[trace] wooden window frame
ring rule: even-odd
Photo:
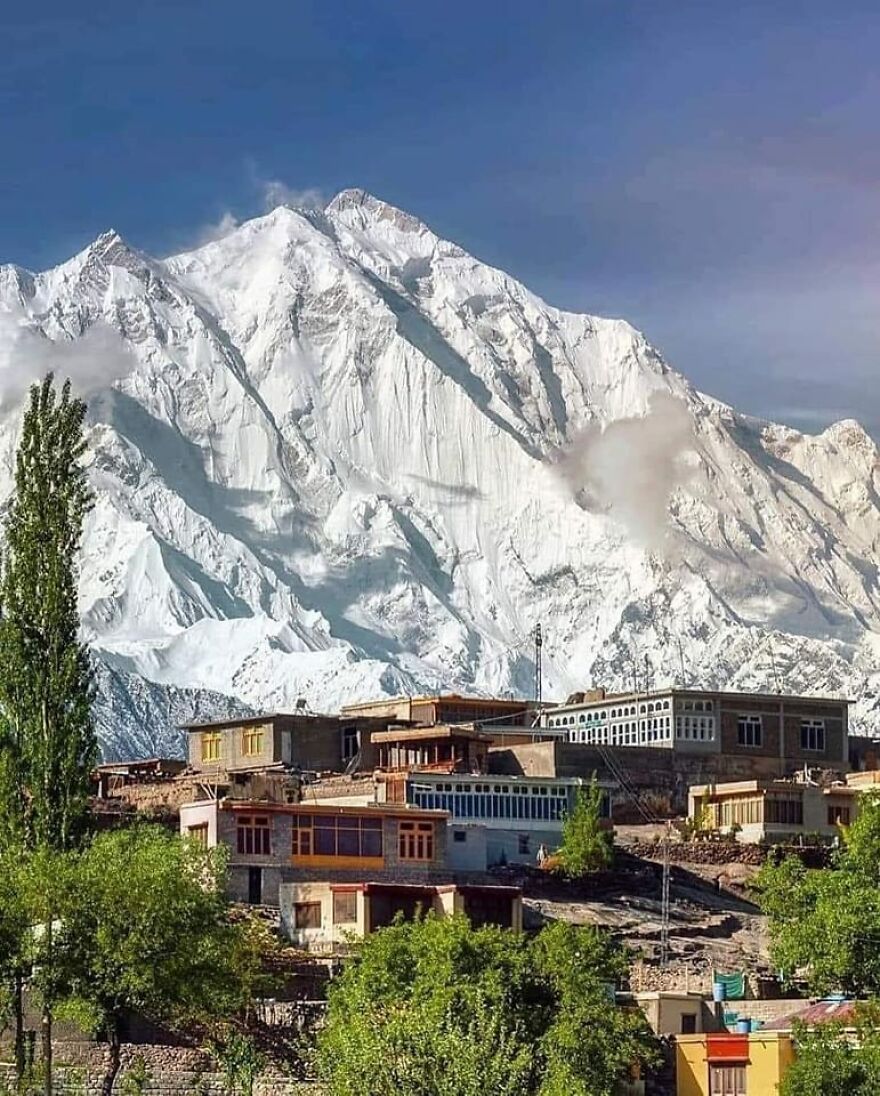
[[[218,731],[206,731],[201,733],[200,739],[201,753],[201,761],[204,763],[218,761],[221,759],[222,744],[222,733]]]
[[[709,1063],[709,1096],[747,1096],[748,1088],[747,1066],[743,1063],[725,1063]]]
[[[296,930],[320,930],[323,924],[322,911],[322,905],[320,901],[311,901],[307,902],[298,902],[293,904],[294,926]]]
[[[398,854],[400,860],[412,861],[425,863],[434,861],[434,849],[435,845],[434,824],[430,822],[400,821],[398,828]]]
[[[188,838],[196,843],[201,848],[208,848],[209,828],[207,821],[186,827]]]
[[[332,920],[334,925],[345,924],[357,924],[357,891],[333,891],[332,896]]]
[[[364,816],[334,816],[304,814],[292,816],[292,858],[352,859],[373,861],[382,859],[384,855],[384,839],[382,819]],[[334,851],[319,851],[316,836],[317,829],[327,833],[332,830]],[[339,852],[341,830],[350,837],[357,833],[357,852]],[[378,837],[377,847],[367,852],[363,851],[369,839],[372,845]]]
[[[271,856],[271,818],[267,815],[255,814],[253,815],[238,815],[237,820],[237,840],[236,845],[238,854],[248,856]]]
[[[261,724],[253,727],[247,727],[243,728],[241,741],[242,749],[242,755],[246,757],[257,757],[261,755],[264,748],[265,736],[265,729]]]

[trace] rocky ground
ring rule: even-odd
[[[670,869],[669,960],[665,968],[660,967],[660,948],[662,929],[662,867],[660,847],[653,849],[641,831],[636,848],[641,855],[633,855],[625,845],[617,845],[614,869],[574,883],[535,869],[507,869],[507,875],[523,886],[526,927],[536,928],[546,921],[561,919],[577,924],[594,924],[606,928],[639,955],[632,968],[632,988],[700,989],[710,991],[712,971],[747,971],[757,975],[770,975],[766,922],[754,902],[748,884],[758,870],[758,863],[743,863],[741,858],[759,860],[751,850],[713,848],[709,854],[716,863],[689,862],[687,857],[706,858],[707,850],[677,846]]]

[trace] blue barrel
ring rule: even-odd
[[[712,994],[714,1003],[726,1001],[726,985],[721,982],[713,982]]]
[[[748,1034],[751,1029],[751,1020],[746,1018],[737,1020],[736,1027],[736,1032],[739,1034]]]

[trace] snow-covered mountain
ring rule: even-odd
[[[102,662],[100,728],[107,755],[168,751],[177,741],[169,725],[194,712],[291,707],[300,696],[322,711],[354,697],[438,687],[528,695],[533,680],[531,629],[543,623],[545,695],[562,695],[591,683],[619,686],[645,680],[644,655],[651,680],[845,694],[857,697],[856,724],[880,728],[877,655],[880,633],[878,451],[857,422],[839,422],[816,437],[746,417],[693,389],[628,323],[553,309],[510,277],[438,237],[419,220],[361,191],[340,193],[323,212],[279,208],[194,251],[160,261],[139,253],[111,231],[69,262],[42,274],[0,266],[0,462],[7,491],[23,380],[54,364],[90,391],[90,466],[98,501],[88,525],[81,588],[83,628]]]

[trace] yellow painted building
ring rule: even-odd
[[[676,1039],[676,1096],[774,1096],[778,1091],[782,1078],[794,1059],[794,1050],[790,1033],[782,1031],[758,1031],[747,1034],[718,1033],[714,1034],[679,1035]]]

